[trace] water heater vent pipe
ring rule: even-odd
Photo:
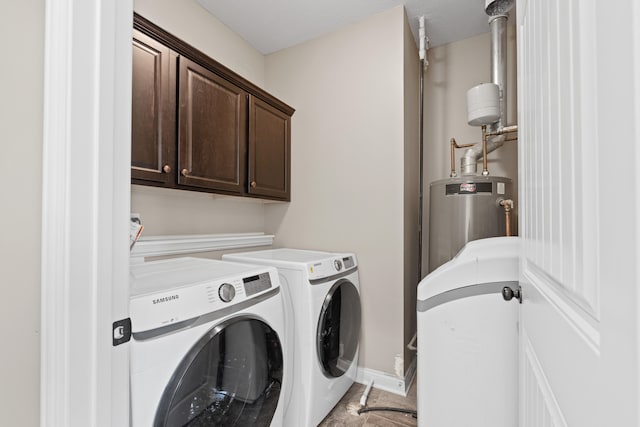
[[[507,44],[507,15],[501,14],[489,17],[489,22],[491,33],[491,69],[492,83],[499,85],[500,103],[500,118],[494,123],[489,126],[488,131],[489,135],[493,133],[495,135],[487,140],[486,145],[486,154],[490,153],[503,145],[506,139],[504,134],[499,134],[500,129],[504,128],[506,124],[506,113],[507,107],[506,103],[507,93],[506,83],[507,69],[507,60],[506,56]],[[473,175],[477,173],[477,163],[479,159],[483,157],[483,145],[479,144],[465,151],[461,159],[461,171],[462,175]]]

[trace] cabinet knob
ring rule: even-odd
[[[251,181],[250,186],[252,187],[250,188],[255,188],[257,186],[257,182],[255,181]]]
[[[190,171],[187,169],[185,168],[181,170],[181,174],[186,177],[187,176],[189,175]]]
[[[162,169],[164,173],[171,173],[172,169],[168,164],[165,164]]]

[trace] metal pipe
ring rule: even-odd
[[[479,144],[475,144],[465,152],[461,160],[461,169],[462,175],[475,175],[477,171],[477,163],[478,159],[486,157],[485,152],[486,150],[486,154],[490,153],[501,147],[506,141],[516,141],[518,137],[504,137],[508,134],[518,132],[518,125],[512,125],[490,132],[486,132],[486,142],[484,141],[485,137],[485,132],[483,132],[483,142]],[[483,160],[484,167],[483,171],[483,175],[487,175],[484,172],[487,168],[487,166]]]
[[[423,220],[424,170],[424,147],[424,91],[424,73],[428,63],[426,56],[428,45],[428,38],[426,35],[425,16],[420,16],[419,21],[420,49],[419,52],[420,63],[419,78],[419,178],[418,223],[418,261],[417,282],[422,281],[423,233]]]
[[[489,18],[489,22],[491,33],[491,73],[492,83],[499,85],[500,95],[500,117],[498,121],[488,126],[487,141],[472,148],[466,151],[461,159],[461,171],[462,175],[475,175],[477,172],[477,161],[483,156],[483,175],[487,175],[486,155],[499,148],[503,145],[506,140],[499,131],[506,128],[506,117],[507,107],[506,103],[507,95],[507,87],[506,83],[507,71],[507,15],[497,15]]]
[[[487,131],[486,133],[487,126],[483,124],[482,129],[482,139],[483,161],[483,170],[482,175],[485,176],[489,175],[488,167],[487,150]]]
[[[513,200],[509,199],[500,200],[499,205],[503,207],[505,214],[505,236],[511,236],[511,213],[513,209],[514,205]]]
[[[423,213],[424,175],[423,171],[424,141],[423,119],[424,99],[424,75],[425,59],[420,59],[419,86],[419,175],[418,228],[418,273],[417,282],[421,282],[422,278],[423,230]]]
[[[474,146],[476,144],[464,144],[460,145],[456,142],[455,138],[451,138],[450,142],[451,144],[451,166],[450,177],[456,177],[457,175],[456,171],[455,170],[455,149],[458,148],[465,148]]]
[[[488,145],[487,141],[489,136],[501,136],[518,131],[517,125],[513,125],[498,129],[492,132],[486,132],[486,126],[482,126],[482,144],[483,170],[482,175],[486,176],[489,175],[488,166],[488,160],[487,156],[488,152]],[[500,142],[498,146],[495,142],[492,146],[492,151],[502,146],[504,142],[517,140],[517,138],[511,138],[511,139],[504,137],[505,138],[500,138]]]
[[[489,22],[491,34],[491,69],[492,83],[499,85],[500,113],[500,117],[498,121],[490,125],[490,132],[503,128],[506,124],[506,112],[507,108],[506,103],[507,89],[506,85],[507,67],[507,57],[506,53],[507,49],[507,15],[498,15],[490,18]]]
[[[508,133],[513,133],[518,131],[518,126],[516,125],[510,125],[512,126],[508,126],[502,127],[494,131],[487,132],[487,136],[497,136],[504,135]]]

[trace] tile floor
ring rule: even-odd
[[[408,414],[384,411],[367,412],[357,416],[360,398],[365,389],[365,385],[354,383],[343,398],[321,423],[319,427],[389,427],[417,427],[417,419]],[[414,381],[406,397],[372,388],[367,399],[367,407],[391,407],[416,410],[416,386]]]

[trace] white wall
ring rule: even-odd
[[[404,237],[405,207],[405,85],[404,58],[405,15],[402,7],[397,7],[330,34],[268,56],[266,60],[267,89],[296,108],[292,126],[292,201],[288,205],[266,205],[266,230],[276,235],[275,245],[333,251],[351,251],[357,254],[360,265],[361,297],[363,308],[360,366],[403,376],[404,342],[404,292],[405,246]]]
[[[491,81],[490,66],[490,34],[486,33],[471,38],[430,49],[427,54],[429,63],[425,76],[425,108],[424,130],[425,146],[424,163],[425,167],[424,176],[425,193],[424,197],[425,227],[423,233],[423,272],[428,272],[429,214],[429,185],[432,181],[448,178],[450,171],[450,139],[454,136],[459,144],[476,143],[481,142],[481,131],[479,127],[472,127],[467,124],[466,91],[476,85]],[[515,26],[512,18],[508,24],[507,63],[507,93],[508,99],[507,124],[515,124],[517,119],[516,51]],[[517,191],[517,142],[506,142],[504,146],[488,155],[490,173],[494,176],[506,176],[513,180],[513,192]],[[459,174],[459,159],[465,149],[458,149],[456,155],[455,167]],[[481,172],[482,161],[477,171]],[[516,213],[518,208],[516,193]]]
[[[253,199],[223,196],[187,191],[132,185],[131,198],[131,211],[141,214],[144,226],[143,236],[178,234],[199,234],[264,231],[264,202]],[[264,56],[213,16],[194,0],[135,0],[134,7],[135,11],[172,34],[195,47],[258,86],[264,87]]]
[[[2,98],[0,105],[0,133],[2,137],[2,154],[0,158],[0,175],[2,179],[0,221],[3,226],[0,248],[0,279],[2,284],[3,302],[0,311],[0,334],[3,344],[0,353],[0,425],[35,426],[39,425],[40,334],[40,257],[42,149],[43,56],[44,52],[44,2],[10,2],[3,5],[0,21],[0,39],[5,60],[0,70],[0,91]]]

